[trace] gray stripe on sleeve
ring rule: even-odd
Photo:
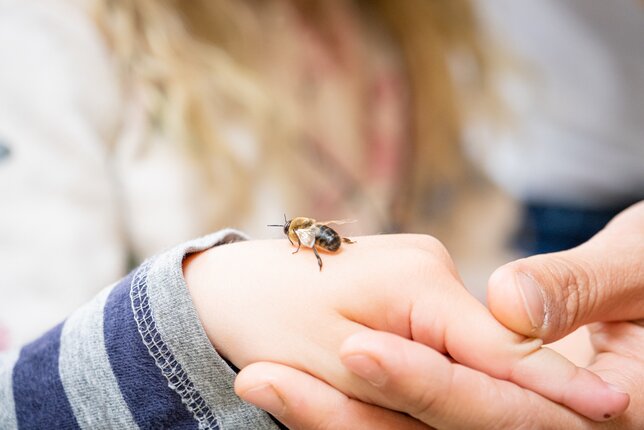
[[[157,330],[177,361],[185,371],[189,380],[206,404],[213,412],[221,429],[225,430],[234,429],[277,429],[277,426],[265,412],[241,400],[234,392],[234,382],[235,374],[213,348],[200,322],[183,277],[182,262],[185,254],[210,248],[215,245],[244,240],[244,236],[234,230],[222,230],[178,247],[160,256],[153,262],[147,277],[148,295]],[[174,389],[181,395],[181,386]]]
[[[83,429],[95,429],[138,428],[122,396],[115,376],[112,372],[104,342],[103,321],[103,310],[108,296],[114,287],[113,285],[100,292],[95,298],[73,313],[66,321],[63,327],[60,341],[59,372],[63,386],[79,426]]]
[[[19,356],[19,351],[8,353],[4,353],[0,359],[0,428],[9,430],[17,428],[17,422],[13,392],[12,375],[13,377],[13,368]]]

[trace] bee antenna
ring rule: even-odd
[[[282,225],[268,225],[266,226],[273,227],[285,227]]]
[[[285,214],[284,212],[284,216],[285,224],[288,222],[287,219],[286,215]]]

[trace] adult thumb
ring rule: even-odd
[[[640,202],[620,214],[603,230],[585,244],[567,251],[533,256],[509,263],[496,270],[490,278],[488,285],[488,305],[490,310],[499,321],[512,330],[527,336],[541,338],[547,343],[560,339],[581,326],[592,322],[636,320],[644,318],[644,203]]]

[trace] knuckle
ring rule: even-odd
[[[413,416],[423,421],[427,421],[428,417],[434,417],[439,411],[443,415],[449,404],[453,383],[453,372],[445,377],[445,383],[434,387],[427,387],[416,392],[409,401],[410,406],[408,412]]]
[[[566,306],[563,323],[568,327],[576,327],[585,323],[589,314],[593,312],[599,300],[598,294],[599,290],[595,288],[596,282],[592,275],[592,271],[586,269],[586,265],[578,259],[569,258],[564,255],[558,257],[561,264],[557,264],[558,270],[557,277],[562,280],[561,290],[563,295],[563,302]]]
[[[441,256],[449,256],[447,249],[441,241],[434,237],[429,235],[424,235],[420,234],[422,235],[417,235],[418,246],[436,255]]]
[[[509,408],[504,414],[497,416],[490,416],[492,419],[487,422],[489,429],[500,429],[529,430],[542,429],[546,428],[543,422],[538,419],[530,418],[533,414],[537,413],[542,409],[539,396],[531,394],[522,397],[522,407]],[[502,393],[495,393],[495,397],[506,401]],[[512,404],[517,399],[513,398],[508,400],[508,404]],[[526,412],[529,412],[529,417]]]
[[[485,389],[481,393],[481,398],[494,399],[500,404],[507,405],[507,407],[500,408],[493,405],[483,411],[477,414],[481,416],[474,418],[481,422],[481,428],[488,429],[502,429],[525,430],[535,427],[530,427],[526,425],[525,409],[532,411],[532,408],[515,407],[518,405],[524,405],[525,402],[530,403],[530,395],[523,395],[523,390],[519,388],[508,391],[507,386],[501,386],[496,383],[487,383]],[[534,425],[534,420],[527,420]]]
[[[424,267],[428,265],[433,265],[435,262],[435,257],[434,253],[428,251],[420,248],[412,249],[407,253],[408,262],[411,264],[409,265],[415,266]]]
[[[412,400],[410,414],[411,415],[423,421],[426,421],[428,417],[434,416],[436,410],[440,410],[440,404],[442,396],[438,395],[434,390],[427,390],[419,394],[416,398]]]
[[[404,262],[409,279],[416,280],[408,285],[420,286],[424,288],[430,285],[445,287],[452,284],[455,277],[450,266],[437,259],[435,253],[420,248],[404,249],[400,255],[402,261]]]
[[[452,259],[447,249],[442,242],[433,236],[422,234],[411,234],[409,236],[412,247],[420,252],[424,257],[425,264],[428,261],[438,262],[444,265],[452,265]]]

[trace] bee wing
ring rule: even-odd
[[[327,225],[334,224],[339,225],[351,223],[354,223],[358,220],[352,219],[343,219],[339,220],[333,220],[322,222],[321,222],[318,224]]]
[[[295,230],[295,232],[299,239],[302,245],[307,246],[305,247],[313,248],[315,244],[315,236],[316,230],[315,225],[307,228],[302,228]]]

